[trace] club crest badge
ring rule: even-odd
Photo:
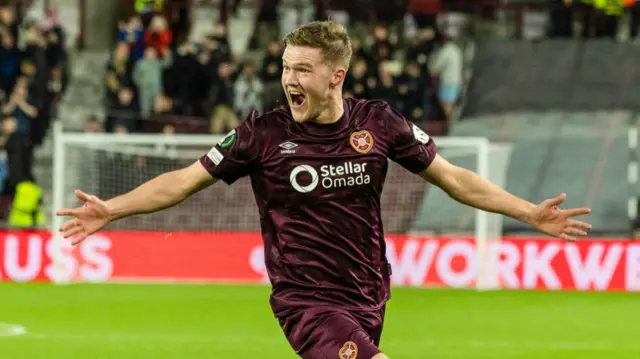
[[[351,134],[350,139],[350,143],[353,148],[359,153],[366,154],[370,152],[374,144],[374,139],[370,132],[365,130],[361,130],[363,131],[358,131]]]
[[[358,354],[358,349],[357,345],[353,342],[351,341],[347,341],[342,347],[339,352],[339,357],[342,359],[356,359]]]

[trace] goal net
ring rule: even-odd
[[[79,189],[105,199],[128,192],[140,184],[160,174],[192,164],[220,140],[220,136],[200,135],[131,135],[64,133],[57,129],[54,158],[54,209],[76,206],[78,202],[73,189]],[[475,238],[478,258],[476,285],[480,288],[493,288],[497,286],[488,249],[489,243],[500,239],[502,234],[502,217],[466,207],[449,198],[446,193],[390,161],[382,201],[384,229],[387,234],[412,234],[427,236]],[[154,214],[130,217],[110,224],[108,230],[169,232],[260,232],[260,222],[249,178],[242,178],[232,185],[218,184],[196,194],[177,206]],[[509,146],[493,144],[484,138],[448,137],[435,139],[440,154],[453,163],[471,170],[504,187],[510,150]],[[63,220],[54,216],[53,229],[57,230]]]

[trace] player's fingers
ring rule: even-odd
[[[558,206],[563,203],[566,198],[566,194],[564,193],[563,193],[551,199],[549,199],[543,202],[547,207],[553,207]]]
[[[592,229],[592,225],[588,223],[582,221],[574,220],[569,220],[568,223],[570,227],[579,228],[579,229],[588,230]]]
[[[62,226],[58,229],[62,232],[63,232],[78,225],[79,221],[77,219],[74,219],[67,221],[61,225]]]
[[[79,235],[72,240],[72,245],[76,245],[83,241],[87,238],[87,236],[85,232],[81,232]]]
[[[96,202],[96,197],[88,194],[80,190],[75,190],[75,193],[76,197],[84,202]]]
[[[59,216],[72,216],[74,217],[78,215],[80,211],[80,209],[79,208],[75,208],[73,209],[61,209],[56,212],[56,215]]]
[[[567,228],[566,228],[564,232],[568,235],[571,236],[586,236],[587,234],[587,232],[577,228],[569,227]]]
[[[63,232],[62,233],[63,237],[66,238],[70,238],[82,232],[83,232],[83,227],[79,225],[78,225],[68,229]]]
[[[571,209],[565,210],[563,211],[565,216],[568,217],[572,217],[584,215],[591,213],[591,209],[587,208],[573,208],[575,209]]]
[[[564,234],[564,233],[560,235],[559,238],[566,241],[574,242],[575,240],[575,238],[567,234]]]

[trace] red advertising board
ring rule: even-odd
[[[213,233],[103,232],[88,239],[72,249],[68,242],[42,231],[30,232],[0,231],[0,281],[107,281],[160,282],[267,283],[260,233]],[[495,272],[501,287],[514,289],[567,290],[640,291],[640,243],[618,239],[591,239],[570,243],[538,238],[506,237],[501,241],[489,246],[488,253],[496,258]],[[474,241],[469,238],[390,235],[387,240],[388,248],[387,255],[393,269],[392,284],[400,286],[440,286],[465,288],[474,286],[478,259]]]

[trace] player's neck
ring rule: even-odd
[[[314,122],[321,124],[331,124],[339,121],[344,113],[344,107],[342,97],[338,95],[338,97],[331,99],[326,109],[320,113]]]

